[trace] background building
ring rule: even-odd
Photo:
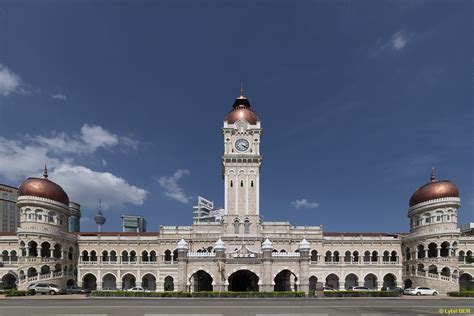
[[[7,232],[15,232],[19,224],[19,214],[18,209],[16,205],[18,192],[17,188],[4,184],[0,184],[0,231]]]
[[[198,195],[198,202],[196,206],[193,206],[193,223],[206,222],[220,222],[225,211],[223,208],[218,209],[214,209],[214,202],[206,199]]]
[[[134,215],[122,215],[122,231],[125,232],[146,232],[146,221],[142,216]]]

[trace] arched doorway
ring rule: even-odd
[[[228,291],[237,291],[241,292],[246,291],[252,291],[256,292],[260,290],[258,284],[259,279],[256,274],[248,270],[240,270],[235,272],[230,275],[228,280],[229,284]]]
[[[377,278],[374,274],[370,273],[369,274],[365,276],[364,281],[364,286],[370,289],[372,289],[376,290],[377,288]]]
[[[191,280],[193,285],[193,290],[194,292],[207,291],[213,291],[213,287],[212,283],[213,279],[210,274],[202,270],[199,270],[191,276]]]
[[[142,287],[147,290],[152,291],[154,292],[156,289],[156,278],[151,274],[147,274],[143,276],[142,281]]]
[[[394,275],[390,273],[389,273],[385,275],[383,279],[383,287],[395,287],[396,285],[396,279]]]
[[[31,277],[39,275],[38,274],[36,268],[32,267],[30,267],[27,271],[27,277]]]
[[[84,289],[92,290],[96,290],[97,288],[97,281],[96,277],[92,274],[86,274],[83,278],[83,285]]]
[[[103,281],[102,288],[105,289],[110,289],[115,290],[117,289],[116,284],[116,277],[112,274],[109,273],[109,274],[104,275],[102,281]]]
[[[331,274],[326,277],[326,282],[325,286],[334,288],[334,289],[338,290],[339,288],[339,278],[338,276],[334,274]]]
[[[318,280],[316,276],[311,276],[309,279],[309,292],[315,292],[317,288],[317,284]]]
[[[69,279],[68,281],[67,279],[66,286],[74,286],[76,285],[76,281],[72,279]]]
[[[1,279],[5,290],[6,289],[12,289],[16,288],[16,278],[13,274],[9,273],[7,273]]]
[[[274,279],[274,291],[297,291],[297,278],[295,274],[289,270],[283,270],[277,274]]]
[[[130,274],[127,274],[122,277],[122,290],[126,290],[136,287],[136,279],[134,275]]]
[[[404,282],[404,287],[405,289],[410,288],[412,287],[413,283],[411,279],[406,279]]]
[[[164,280],[164,291],[174,291],[174,281],[172,277],[170,276],[166,276]]]
[[[358,278],[355,274],[351,273],[352,274],[347,275],[345,279],[345,288],[348,289],[352,287],[358,286]]]
[[[473,278],[470,274],[466,273],[464,273],[460,275],[459,280],[460,290],[472,290],[474,289],[474,285]]]

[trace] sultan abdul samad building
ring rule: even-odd
[[[244,95],[240,95],[233,104],[233,108],[225,118],[222,130],[224,149],[222,164],[225,193],[225,214],[220,222],[202,222],[187,226],[161,226],[159,232],[137,233],[109,232],[78,232],[71,223],[76,223],[80,217],[80,205],[70,201],[66,192],[44,174],[44,178],[29,178],[20,185],[17,204],[21,219],[16,233],[1,233],[0,240],[1,259],[0,276],[5,285],[25,289],[30,283],[39,282],[55,283],[63,286],[76,283],[90,289],[127,289],[134,286],[140,286],[155,291],[291,291],[298,290],[308,292],[322,285],[343,289],[358,285],[380,290],[384,286],[429,286],[444,292],[471,284],[474,273],[472,254],[474,247],[474,235],[461,233],[457,223],[460,200],[458,188],[450,181],[436,179],[434,173],[428,182],[417,189],[409,200],[408,215],[410,222],[409,233],[398,234],[376,233],[344,233],[326,232],[319,226],[293,226],[287,222],[264,222],[260,215],[260,167],[262,160],[259,147],[262,133],[261,122]]]

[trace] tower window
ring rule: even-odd
[[[231,180],[230,183],[230,187],[233,187],[233,180]]]
[[[241,180],[240,186],[243,187],[243,180]]]
[[[254,181],[252,179],[251,183],[251,187],[254,187]]]
[[[245,220],[244,225],[244,234],[249,234],[250,232],[250,222],[247,220]]]

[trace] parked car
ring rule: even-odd
[[[403,294],[410,295],[438,295],[438,291],[437,290],[426,287],[415,287],[413,288],[408,288],[403,291]]]
[[[338,290],[332,287],[323,287],[323,292],[338,291]]]
[[[404,290],[400,287],[382,287],[381,291],[394,292],[403,293]]]
[[[144,288],[140,287],[134,287],[129,289],[126,291],[135,292],[146,292],[146,290]]]
[[[35,285],[30,289],[36,294],[36,293],[45,294],[49,294],[53,295],[66,293],[64,289],[59,287],[58,285],[54,284],[39,283]]]
[[[33,287],[35,287],[37,283],[32,283],[28,285],[27,290],[31,290],[35,288]]]
[[[116,288],[108,287],[104,287],[103,286],[102,291],[117,291],[117,289]]]
[[[350,287],[349,290],[352,291],[370,291],[372,290],[367,287],[359,286],[353,286],[355,287]]]
[[[88,289],[85,289],[81,287],[75,286],[69,286],[65,288],[67,294],[84,294],[92,292]]]

